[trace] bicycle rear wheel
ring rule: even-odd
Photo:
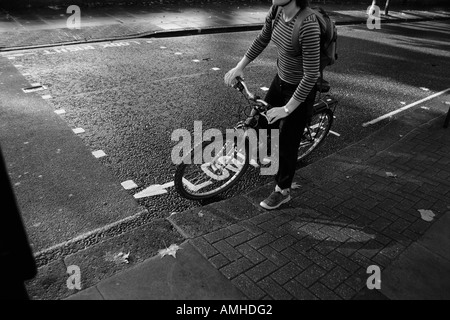
[[[185,198],[193,200],[201,200],[213,197],[231,188],[247,170],[249,163],[248,148],[247,143],[240,143],[234,139],[227,140],[224,134],[221,141],[212,140],[212,141],[203,142],[201,146],[194,147],[182,163],[177,166],[174,182],[175,188],[179,194]],[[200,152],[204,155],[206,148],[209,160],[205,162],[203,157],[201,163],[195,163],[194,158],[195,152]]]
[[[333,113],[330,109],[326,109],[321,112],[313,115],[309,124],[306,128],[299,147],[297,161],[301,161],[311,153],[315,149],[320,145],[328,134],[331,128],[333,121]]]

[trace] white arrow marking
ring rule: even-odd
[[[141,198],[147,197],[164,194],[168,192],[166,189],[171,187],[175,185],[173,181],[172,182],[166,183],[162,185],[156,184],[157,185],[152,185],[148,187],[140,192],[134,195],[134,198],[138,199]]]

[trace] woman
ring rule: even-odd
[[[290,189],[295,172],[299,144],[305,127],[311,115],[315,94],[315,84],[319,76],[320,54],[320,28],[314,14],[307,17],[304,21],[299,33],[299,41],[302,54],[298,56],[292,46],[292,31],[299,12],[309,6],[309,0],[272,0],[273,5],[266,18],[264,27],[236,67],[227,72],[224,79],[227,85],[232,85],[235,78],[239,76],[243,78],[245,67],[259,55],[267,46],[271,40],[275,43],[278,52],[277,67],[277,73],[265,97],[265,101],[274,107],[267,112],[268,124],[266,129],[279,128],[279,168],[275,177],[276,187],[269,197],[260,203],[262,207],[269,210],[277,208],[284,203],[290,201]],[[277,10],[279,6],[282,10]]]

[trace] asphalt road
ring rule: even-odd
[[[193,131],[194,121],[202,121],[204,130],[211,128],[228,129],[239,120],[238,109],[245,101],[237,92],[223,84],[223,75],[237,63],[258,32],[244,32],[171,38],[143,39],[31,50],[24,52],[8,52],[6,56],[16,56],[11,62],[31,83],[41,83],[49,88],[41,94],[52,95],[48,101],[55,110],[63,109],[67,112],[61,116],[71,128],[83,128],[86,132],[78,134],[90,150],[103,150],[107,156],[97,159],[121,182],[133,179],[138,187],[128,191],[131,196],[152,185],[172,182],[175,168],[171,160],[171,149],[177,143],[170,140],[174,129],[184,128]],[[450,34],[449,21],[383,25],[381,30],[370,31],[364,26],[345,26],[338,28],[339,36],[338,45],[339,59],[335,65],[327,69],[325,78],[332,83],[332,93],[340,102],[332,130],[340,135],[330,135],[324,144],[300,166],[306,165],[365,137],[382,127],[383,122],[367,127],[361,125],[366,122],[449,87],[450,53]],[[172,187],[167,193],[135,200],[147,208],[152,218],[159,218],[203,204],[181,198]],[[275,73],[276,50],[271,45],[246,71],[246,82],[253,91],[264,97],[263,87],[268,87]],[[215,201],[248,191],[257,186],[271,181],[272,177],[260,176],[258,170],[251,169],[237,186]]]

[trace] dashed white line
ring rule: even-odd
[[[53,97],[50,95],[43,95],[42,98],[46,100],[50,99]]]
[[[105,152],[102,150],[96,150],[98,151],[94,151],[91,153],[95,156],[93,157],[100,158],[106,156]]]
[[[59,110],[55,110],[54,112],[59,115],[65,114],[67,112],[63,109],[57,109]]]
[[[138,187],[136,183],[135,182],[131,180],[128,180],[121,183],[121,185],[122,185],[124,189],[128,190],[133,189]]]
[[[82,128],[76,128],[72,130],[74,131],[73,132],[76,134],[84,133],[86,131]]]

